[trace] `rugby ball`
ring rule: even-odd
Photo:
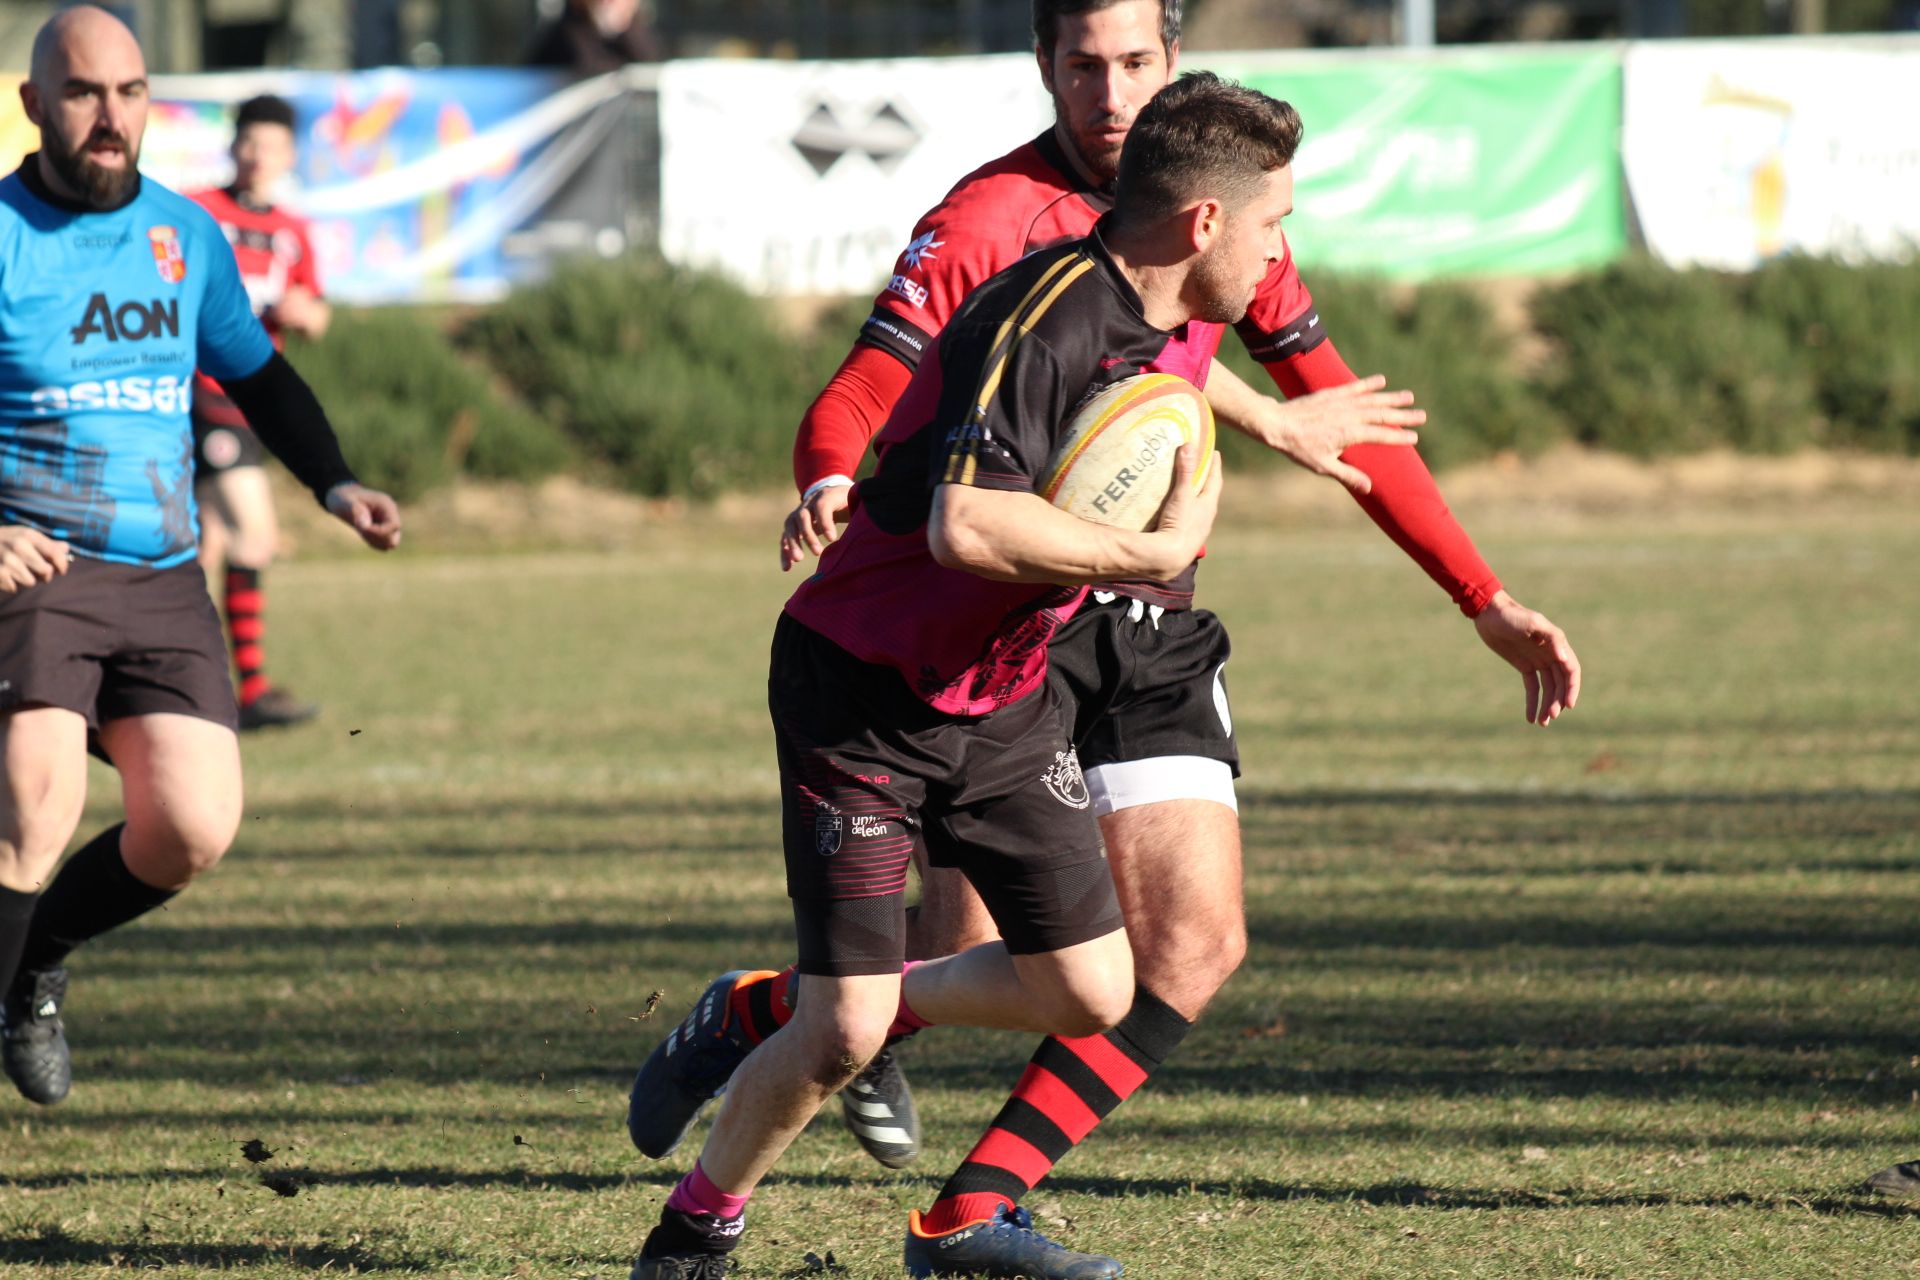
[[[1126,378],[1100,391],[1074,414],[1048,467],[1040,494],[1054,506],[1090,522],[1137,531],[1152,528],[1172,484],[1178,447],[1190,441],[1199,445],[1201,456],[1193,481],[1196,490],[1204,485],[1212,462],[1216,430],[1212,411],[1202,392],[1187,380],[1172,374],[1150,373]]]

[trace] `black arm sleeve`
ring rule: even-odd
[[[221,386],[246,417],[247,422],[271,452],[324,503],[326,493],[339,484],[357,482],[341,452],[335,434],[311,388],[278,351],[257,372],[245,378],[223,381]]]

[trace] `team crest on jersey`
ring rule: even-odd
[[[1056,753],[1054,763],[1043,772],[1042,780],[1052,795],[1063,803],[1078,810],[1089,807],[1091,799],[1082,768],[1074,749],[1070,749]]]
[[[185,280],[187,269],[183,248],[177,230],[170,226],[155,226],[149,230],[149,238],[157,270],[163,281],[170,284],[178,284]]]
[[[844,819],[838,809],[822,800],[817,804],[814,827],[816,853],[822,857],[831,857],[841,849],[844,831]]]

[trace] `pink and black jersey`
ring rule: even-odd
[[[231,245],[254,313],[261,317],[278,350],[284,341],[271,311],[296,285],[318,296],[322,291],[307,221],[279,206],[262,206],[242,199],[230,189],[212,189],[191,193],[189,197],[212,215]],[[196,378],[195,409],[197,416],[220,425],[245,426],[244,418],[216,383],[203,373]]]
[[[1097,231],[1084,239],[1035,253],[981,285],[945,324],[875,442],[878,470],[858,488],[860,500],[845,534],[824,552],[819,571],[789,599],[787,613],[863,661],[896,668],[923,701],[948,715],[981,715],[1030,694],[1045,677],[1047,644],[1084,597],[1084,589],[999,582],[937,564],[928,547],[926,528],[935,491],[943,482],[1034,493],[1073,413],[1091,396],[1113,382],[1153,369],[1191,369],[1206,326],[1188,325],[1169,333],[1147,323],[1136,291],[1109,256]]]

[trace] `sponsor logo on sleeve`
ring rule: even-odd
[[[929,291],[926,286],[917,283],[900,274],[893,274],[887,286],[887,290],[904,298],[917,308],[924,308],[929,298]]]
[[[903,253],[903,265],[910,269],[919,267],[923,261],[938,257],[934,251],[944,246],[944,241],[933,240],[934,232],[929,231],[913,239]]]

